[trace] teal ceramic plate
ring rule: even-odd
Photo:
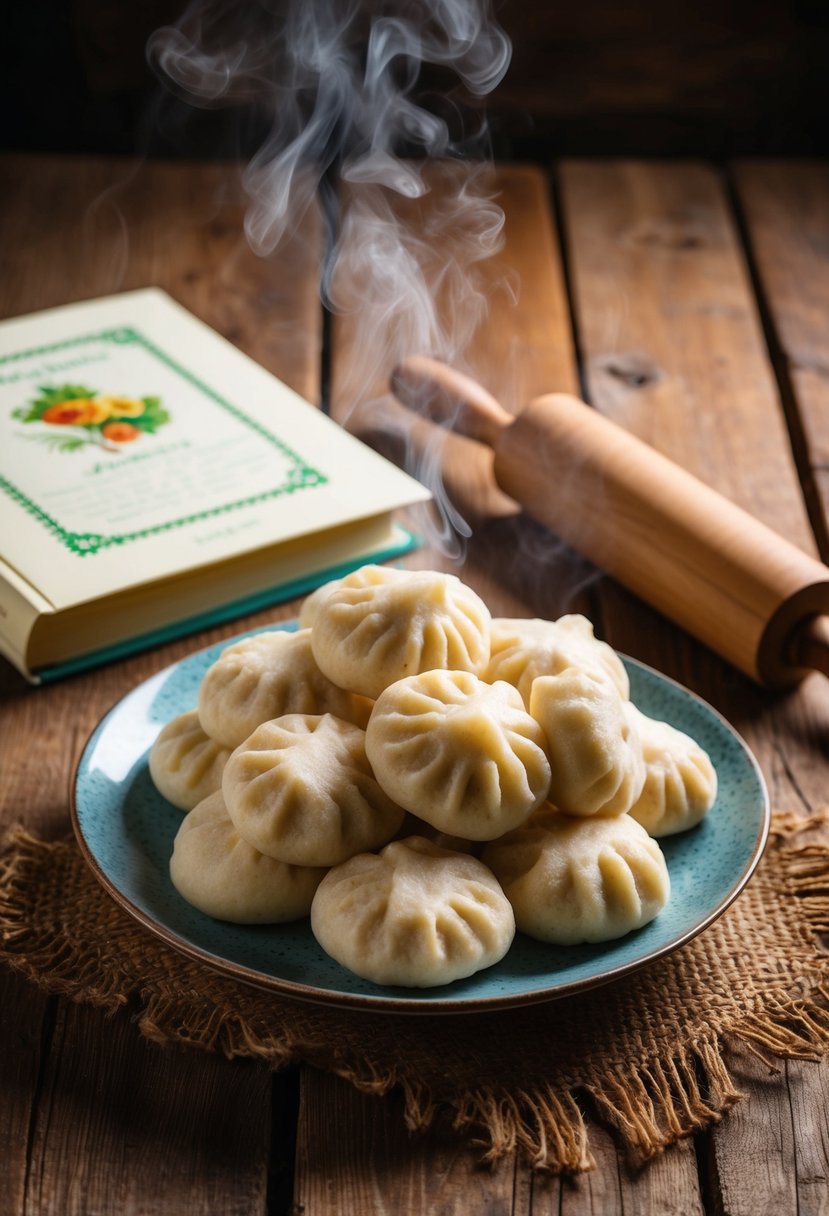
[[[236,979],[295,998],[389,1012],[424,1013],[472,1012],[553,999],[611,980],[677,948],[709,925],[736,897],[756,867],[768,834],[768,801],[762,776],[748,748],[718,713],[681,686],[633,660],[627,660],[633,700],[647,715],[668,721],[698,740],[710,754],[718,772],[718,802],[699,827],[662,841],[673,885],[670,903],[650,925],[613,943],[575,947],[546,946],[518,934],[507,956],[496,966],[442,988],[421,990],[383,988],[350,974],[325,954],[313,938],[308,920],[284,926],[248,927],[214,921],[183,901],[170,882],[167,863],[182,815],[155,791],[148,773],[148,750],[164,723],[196,704],[198,687],[204,672],[228,642],[188,656],[137,687],[115,706],[91,735],[76,774],[73,823],[86,859],[107,890],[134,917],[170,945]]]

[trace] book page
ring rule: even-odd
[[[0,324],[0,526],[4,559],[58,607],[272,543],[381,513],[428,496],[424,488],[346,433],[160,292],[148,290]]]

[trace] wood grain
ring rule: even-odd
[[[793,1165],[796,1155],[791,1109],[787,1088],[784,1084],[785,1064],[780,1070],[767,1068],[757,1060],[743,1056],[733,1062],[733,1072],[739,1088],[750,1095],[750,1101],[739,1104],[729,1115],[727,1133],[711,1137],[712,1150],[711,1165],[723,1209],[734,1216],[772,1216],[777,1213],[801,1211],[797,1170]]]
[[[785,1062],[786,1083],[790,1099],[797,1185],[798,1210],[804,1216],[825,1216],[829,1211],[829,1177],[827,1173],[827,1144],[829,1140],[829,1127],[825,1105],[814,1102],[816,1083],[825,1094],[829,1088],[829,1065],[825,1059],[815,1064],[792,1061]],[[784,1170],[790,1170],[789,1163],[784,1161]]]
[[[236,1216],[265,1210],[270,1133],[270,1073],[266,1066],[204,1058],[196,1052],[167,1052],[139,1037],[127,1018],[107,1019],[102,1012],[61,1004],[32,1129],[32,1144],[24,1212],[60,1216],[87,1216],[91,1213],[168,1211],[194,1216],[218,1212]]]
[[[387,393],[391,373],[398,360],[414,353],[439,355],[471,374],[513,412],[537,393],[555,388],[574,392],[577,380],[569,316],[547,184],[541,171],[528,166],[500,167],[469,194],[468,212],[456,165],[435,164],[423,171],[428,190],[420,199],[384,198],[382,206],[369,194],[352,189],[343,198],[344,226],[353,207],[377,214],[371,229],[365,223],[345,241],[334,284],[338,308],[332,327],[331,412],[350,429],[398,459],[448,501],[447,515],[454,509],[474,521],[515,513],[515,504],[493,488],[491,455],[481,446],[442,431],[400,407]],[[382,222],[386,240],[404,271],[391,289],[360,253],[370,242],[369,233]],[[492,204],[504,211],[503,245],[497,255],[479,263],[476,233],[486,226],[479,213],[498,218]]]
[[[565,225],[569,236],[576,307],[591,396],[598,407],[806,549],[814,548],[757,309],[721,181],[710,169],[694,165],[623,164],[566,164],[562,174]],[[609,585],[602,585],[606,629],[614,645],[649,662],[700,692],[744,732],[768,779],[774,806],[809,809],[825,799],[825,740],[829,717],[826,684],[817,676],[794,698],[776,700],[752,687],[703,648],[677,637],[656,614]],[[747,1063],[744,1087],[750,1100],[710,1133],[711,1157],[708,1172],[717,1211],[795,1211],[801,1196],[794,1178],[790,1095],[783,1075],[773,1084]],[[799,1076],[799,1099],[815,1126],[824,1126],[827,1108],[821,1068],[805,1065]],[[812,1136],[809,1149],[820,1155],[823,1177],[827,1171],[826,1149]]]
[[[608,415],[701,478],[716,482],[716,488],[809,552],[814,546],[756,305],[720,179],[710,167],[694,164],[570,162],[562,170],[567,226],[572,246],[572,270],[589,396]],[[760,480],[755,476],[758,467],[767,471]]]
[[[393,1216],[398,1213],[470,1213],[493,1216],[512,1211],[514,1165],[510,1159],[492,1168],[470,1166],[470,1153],[443,1129],[415,1135],[406,1131],[399,1097],[383,1099],[362,1094],[340,1078],[306,1070],[300,1114],[297,1148],[296,1205],[308,1216],[338,1213],[359,1213],[366,1216]]]
[[[3,972],[0,976],[0,1043],[4,1044],[0,1056],[0,1094],[2,1098],[2,1117],[0,1121],[0,1161],[4,1162],[0,1174],[0,1210],[15,1214],[24,1211],[28,1178],[28,1158],[26,1149],[30,1141],[30,1128],[34,1118],[39,1096],[39,1080],[43,1066],[44,1038],[48,1039],[53,1001],[34,991],[28,983],[11,973]]]
[[[271,1077],[263,1070],[200,1055],[160,1051],[144,1042],[123,1015],[110,1020],[93,1010],[46,1001],[34,988],[3,977],[2,1078],[8,1079],[0,1135],[4,1183],[11,1191],[3,1213],[250,1212],[264,1210],[270,1149]],[[247,249],[242,230],[243,206],[235,168],[19,156],[0,160],[0,185],[6,201],[0,217],[0,315],[9,315],[150,284],[161,287],[310,399],[318,399],[322,323],[317,291],[319,232],[314,217],[282,256],[264,264]],[[69,778],[85,741],[99,717],[136,683],[195,648],[190,637],[113,665],[42,689],[30,689],[4,662],[0,667],[0,730],[4,751],[0,824],[22,823],[36,833],[52,837],[67,833]],[[201,645],[293,611],[291,605],[201,634]]]
[[[812,539],[747,269],[721,180],[705,166],[615,164],[565,165],[561,193],[577,326],[593,403],[808,548]],[[142,1041],[128,1020],[47,998],[6,974],[0,978],[0,1208],[14,1216],[54,1213],[250,1213],[287,1210],[296,1095],[294,1077],[272,1079],[258,1067],[156,1048]],[[574,1181],[541,1178],[510,1158],[486,1171],[439,1125],[421,1136],[405,1131],[399,1096],[376,1099],[307,1068],[302,1074],[293,1203],[309,1216],[370,1212],[589,1214],[814,1213],[827,1211],[829,1065],[790,1061],[772,1075],[751,1057],[738,1056],[734,1064],[748,1100],[697,1142],[684,1141],[636,1175],[626,1169],[604,1127],[588,1119],[597,1170]],[[219,166],[147,165],[72,159],[11,157],[0,160],[0,316],[155,281],[314,401],[319,397],[320,312],[317,303],[315,227],[270,266],[249,255],[239,230],[243,207],[234,170]],[[588,611],[609,641],[695,688],[738,725],[758,755],[776,805],[806,811],[826,800],[829,693],[817,676],[790,697],[773,699],[600,575],[548,533],[487,496],[484,467],[470,474],[462,451],[456,461],[457,483],[483,517],[458,549],[421,550],[410,563],[459,569],[499,614],[555,616],[568,609]],[[508,214],[507,241],[483,328],[465,352],[466,364],[514,409],[526,395],[578,387],[571,325],[544,175],[519,167],[498,174]],[[0,667],[0,732],[4,753],[0,824],[21,821],[49,837],[66,832],[66,787],[86,734],[104,710],[137,682],[194,648],[184,639],[50,688],[31,690],[6,666]],[[347,319],[334,325],[331,394],[335,410],[349,405],[341,371],[351,358],[355,331]],[[198,637],[203,645],[267,618],[259,615]],[[266,616],[292,615],[289,604]]]
[[[790,412],[802,462],[802,479],[811,497],[812,517],[822,551],[829,554],[829,356],[826,338],[829,309],[829,165],[804,162],[764,162],[740,163],[733,168],[736,191],[744,215],[764,304],[769,319],[773,348],[784,388],[790,395]]]
[[[689,1140],[681,1142],[673,1149],[653,1162],[642,1171],[633,1172],[619,1161],[616,1146],[606,1130],[597,1126],[590,1129],[591,1145],[598,1164],[595,1172],[560,1183],[560,1207],[544,1206],[543,1190],[535,1189],[533,1195],[532,1216],[595,1216],[623,1216],[632,1211],[652,1212],[665,1216],[703,1216],[703,1206],[699,1188],[693,1142]]]
[[[150,285],[161,287],[228,339],[309,399],[318,400],[322,324],[318,290],[320,232],[317,218],[310,213],[293,239],[270,258],[258,258],[249,248],[243,230],[245,204],[238,167],[64,157],[31,157],[5,156],[0,162],[0,188],[5,202],[0,214],[0,316],[12,316],[79,300]]]

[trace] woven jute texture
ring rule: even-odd
[[[274,1069],[302,1060],[345,1077],[362,1089],[381,1094],[398,1086],[404,1096],[407,1123],[414,1129],[426,1127],[440,1112],[476,1152],[491,1160],[518,1148],[536,1168],[573,1172],[589,1168],[592,1162],[581,1110],[590,1105],[615,1130],[633,1162],[642,1162],[679,1138],[718,1119],[738,1098],[723,1052],[729,1038],[767,1056],[817,1058],[829,1043],[829,995],[825,986],[827,963],[819,938],[829,927],[829,814],[804,819],[777,815],[766,855],[750,884],[728,911],[693,942],[621,980],[568,999],[495,1013],[445,1016],[392,1016],[291,1001],[236,983],[167,947],[125,913],[93,878],[73,841],[46,843],[16,831],[7,839],[0,863],[0,958],[48,991],[112,1009],[127,1005],[141,1032],[157,1042],[266,1060]]]

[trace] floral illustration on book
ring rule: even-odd
[[[37,424],[37,429],[24,436],[46,445],[52,450],[66,452],[92,446],[114,454],[148,434],[153,434],[171,419],[157,395],[134,398],[119,395],[101,394],[96,390],[83,385],[64,384],[59,386],[42,385],[38,387],[39,396],[27,404],[12,411],[12,416],[25,424]]]

